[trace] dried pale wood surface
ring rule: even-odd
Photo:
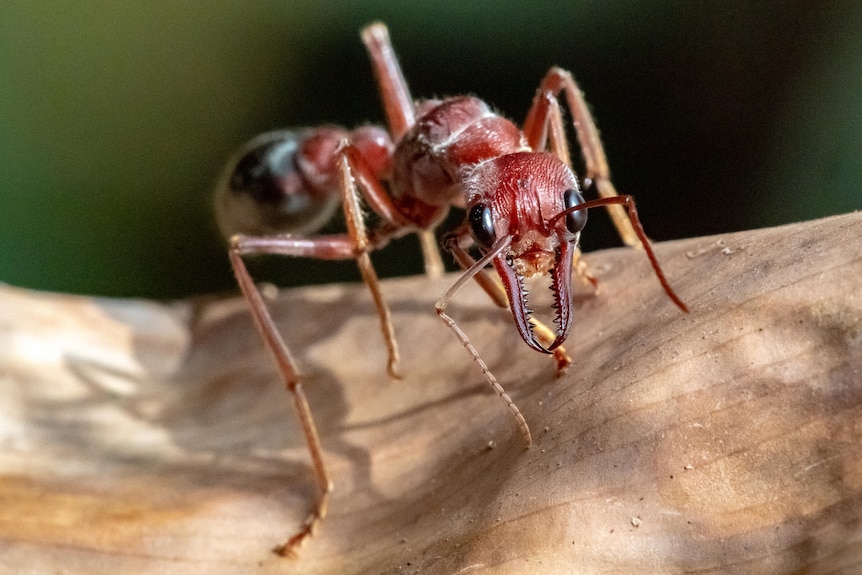
[[[686,317],[661,293],[641,252],[622,248],[586,257],[602,285],[599,295],[577,294],[577,324],[568,346],[576,362],[566,377],[555,379],[550,361],[521,343],[506,313],[495,308],[471,285],[450,308],[533,426],[535,446],[526,452],[512,419],[434,312],[433,303],[449,282],[414,278],[386,281],[403,355],[404,381],[388,381],[377,319],[362,285],[317,287],[282,292],[272,309],[300,360],[336,487],[328,519],[295,561],[277,558],[269,550],[303,520],[315,491],[312,472],[285,392],[240,300],[232,299],[163,304],[86,298],[0,287],[0,567],[4,572],[139,573],[861,573],[862,560],[862,213],[788,226],[657,245],[667,275],[692,310]]]

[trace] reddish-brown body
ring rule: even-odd
[[[641,243],[665,292],[684,312],[686,308],[667,283],[643,231],[631,196],[619,196],[611,184],[599,136],[577,86],[567,72],[553,67],[541,83],[522,128],[492,111],[484,101],[470,95],[413,102],[382,23],[364,28],[362,37],[371,58],[387,117],[388,131],[368,126],[351,131],[329,126],[296,132],[275,132],[251,141],[230,163],[217,192],[220,225],[231,240],[230,260],[254,318],[294,398],[318,478],[320,497],[302,529],[279,548],[281,554],[289,554],[311,534],[325,513],[331,487],[311,413],[294,362],[241,258],[246,253],[273,253],[329,259],[355,258],[377,308],[389,356],[389,372],[397,377],[398,352],[390,315],[369,255],[395,237],[414,232],[421,237],[428,273],[443,270],[432,233],[452,207],[465,209],[465,223],[446,235],[443,244],[465,271],[436,304],[437,313],[451,329],[515,417],[529,447],[532,441],[527,421],[497,381],[463,331],[445,311],[452,296],[473,277],[495,302],[510,309],[521,338],[533,349],[554,355],[561,370],[572,362],[561,346],[572,329],[572,272],[588,207],[607,206],[625,243]],[[601,197],[585,202],[571,167],[558,96],[562,94],[571,112],[586,166],[585,183]],[[549,275],[554,298],[554,330],[532,319],[524,279],[536,275]],[[311,236],[329,216],[334,200],[341,199],[347,233]],[[368,229],[359,199],[377,215],[377,224]],[[484,272],[492,264],[499,282]],[[479,250],[478,259],[469,253],[471,243]]]
[[[415,124],[398,143],[394,155],[393,191],[396,197],[413,197],[425,204],[447,210],[453,205],[463,207],[465,202],[463,184],[466,174],[476,165],[489,159],[526,149],[521,133],[513,123],[491,112],[486,103],[474,97],[453,97],[442,101],[434,100],[421,102],[417,106],[418,117]],[[431,222],[415,222],[418,226],[426,227]]]

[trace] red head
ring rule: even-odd
[[[585,201],[579,192],[576,178],[570,169],[553,154],[524,152],[505,155],[479,164],[465,180],[468,217],[473,238],[484,252],[503,247],[493,259],[493,265],[501,278],[509,298],[511,310],[520,334],[526,343],[538,351],[550,352],[564,342],[571,328],[571,272],[580,232],[586,223],[586,210],[561,213]],[[551,287],[554,293],[556,316],[556,338],[547,348],[538,342],[533,332],[524,278],[551,273]]]

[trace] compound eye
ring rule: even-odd
[[[470,210],[468,216],[471,234],[473,238],[479,246],[486,249],[491,247],[494,243],[496,239],[496,234],[490,208],[485,204],[480,203],[473,206]]]
[[[573,234],[576,234],[583,230],[587,221],[587,210],[583,209],[567,213],[565,217],[566,228]],[[565,208],[569,209],[585,202],[583,197],[576,189],[569,189],[564,192],[564,200]]]

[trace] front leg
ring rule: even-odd
[[[523,129],[529,145],[535,149],[543,149],[549,136],[553,147],[560,139],[560,134],[564,134],[557,98],[562,92],[573,117],[573,121],[586,170],[584,177],[584,186],[586,190],[594,186],[600,198],[616,197],[618,194],[610,179],[609,167],[598,130],[580,89],[569,72],[554,66],[546,75],[542,81],[523,125]],[[623,206],[616,204],[606,206],[621,238],[626,245],[637,246],[640,242]],[[570,166],[572,162],[564,160]]]
[[[387,27],[383,23],[377,22],[368,26],[361,31],[361,38],[367,49],[369,54],[392,138],[396,142],[414,125],[415,121],[414,103],[392,46]]]

